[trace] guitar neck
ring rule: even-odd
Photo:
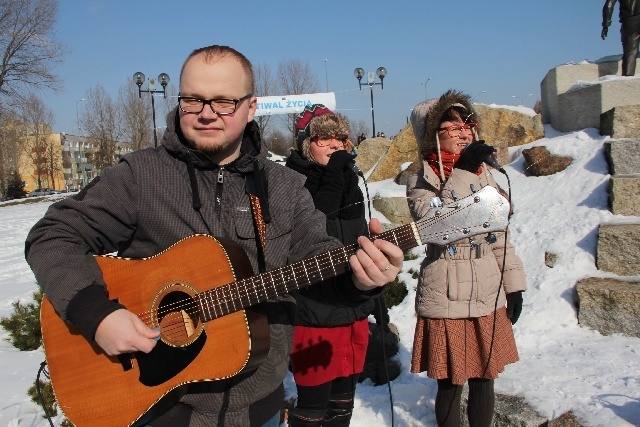
[[[206,322],[266,301],[276,297],[332,278],[345,273],[349,270],[349,259],[360,247],[356,244],[351,244],[268,272],[209,290],[197,295],[197,300],[202,320]],[[404,251],[419,245],[419,238],[415,228],[415,222],[376,235],[374,239],[381,239],[393,243]]]

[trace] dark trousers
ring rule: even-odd
[[[297,385],[298,397],[296,407],[289,411],[289,425],[293,427],[332,426],[349,426],[352,414],[355,389],[358,380],[359,374],[355,374],[348,377],[342,377],[320,385],[307,387]]]

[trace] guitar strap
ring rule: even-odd
[[[250,194],[250,198],[253,217],[256,234],[259,246],[263,252],[266,247],[266,224],[263,217],[262,212],[260,200],[257,196]]]
[[[264,171],[260,169],[257,160],[254,164],[254,174],[246,176],[246,191],[249,194],[256,238],[259,273],[266,272],[266,261],[265,257],[266,243],[266,224],[271,220],[269,211],[267,198],[266,179]],[[263,209],[263,203],[266,204],[264,212]]]

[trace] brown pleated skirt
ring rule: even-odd
[[[501,308],[496,312],[479,318],[457,319],[431,319],[418,317],[414,339],[411,373],[417,373],[426,371],[428,376],[435,379],[450,378],[453,384],[462,385],[470,378],[483,378],[490,379],[497,378],[507,364],[513,363],[519,360],[511,323],[506,314],[506,308]],[[494,314],[496,320],[494,333]]]

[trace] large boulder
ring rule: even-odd
[[[382,214],[390,223],[398,225],[403,224],[408,224],[413,221],[408,207],[407,199],[404,197],[375,197],[372,202],[374,209]]]
[[[417,143],[410,124],[407,124],[397,136],[391,141],[385,138],[373,138],[365,140],[358,148],[358,155],[356,162],[359,168],[366,172],[375,167],[367,180],[373,182],[388,179],[394,179],[399,185],[406,185],[407,176],[419,169]],[[503,164],[509,163],[509,159],[507,147],[523,145],[544,137],[544,132],[540,115],[532,116],[513,110],[480,104],[473,104],[480,118],[481,124],[480,136],[489,144],[498,149],[498,161]],[[411,163],[409,167],[404,167],[405,163]]]
[[[386,155],[387,152],[392,144],[392,141],[386,138],[375,137],[377,138],[370,138],[363,141],[358,145],[357,150],[356,164],[362,171],[366,173],[376,165],[382,157]]]
[[[380,160],[373,173],[370,175],[369,180],[373,182],[388,179],[394,179],[401,172],[401,168],[404,163],[414,163],[417,159],[417,143],[414,135],[411,126],[407,124],[393,140],[384,156]]]
[[[523,150],[522,153],[527,165],[526,171],[532,175],[537,176],[544,176],[551,175],[564,170],[571,164],[573,158],[562,156],[552,155],[545,146],[538,146]]]
[[[480,118],[481,125],[480,132],[481,137],[490,145],[495,146],[498,150],[498,161],[502,164],[508,164],[509,160],[507,147],[518,146],[529,143],[544,137],[544,130],[540,114],[532,116],[510,109],[495,107],[481,104],[473,104]]]

